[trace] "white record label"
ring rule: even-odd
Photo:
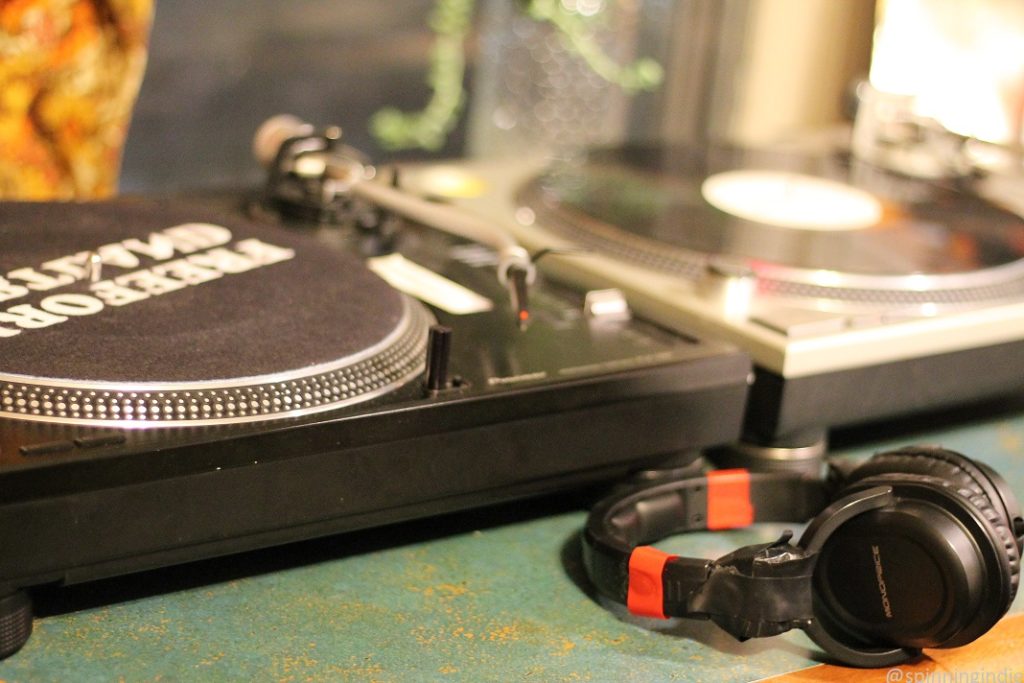
[[[802,174],[763,170],[735,170],[709,176],[702,184],[701,191],[705,200],[716,208],[739,218],[771,225],[803,230],[836,231],[865,229],[878,223],[882,216],[882,204],[872,195],[860,189],[834,181]]]

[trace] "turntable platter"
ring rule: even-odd
[[[372,398],[407,382],[421,372],[429,314],[419,305],[394,291],[356,259],[296,233],[267,230],[249,219],[179,202],[122,200],[91,205],[8,204],[0,218],[0,359],[0,415],[90,424],[125,423],[129,425],[250,421],[319,411]],[[89,267],[99,259],[98,273]]]
[[[1019,295],[1024,268],[1024,219],[959,188],[923,182],[852,162],[846,154],[801,154],[712,147],[708,148],[635,148],[594,152],[584,165],[555,167],[528,184],[519,199],[535,211],[541,224],[582,244],[658,269],[693,278],[700,275],[709,256],[729,256],[779,284],[839,284],[851,290],[917,290],[966,290],[984,288],[986,292],[965,292],[965,298]],[[841,298],[855,295],[832,288],[825,293]],[[824,270],[837,277],[822,278]]]

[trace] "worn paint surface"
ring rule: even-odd
[[[62,590],[42,591],[35,635],[21,652],[0,664],[0,682],[45,681],[399,681],[422,680],[523,681],[748,681],[814,664],[812,645],[800,634],[739,644],[708,623],[642,621],[605,608],[590,597],[581,578],[576,539],[585,512],[548,501],[413,523]],[[987,461],[1006,476],[1014,490],[1024,493],[1024,416],[985,420],[943,431],[919,431],[837,452],[857,456],[904,443],[937,443]],[[784,527],[770,525],[740,532],[695,535],[663,544],[666,549],[715,556],[742,544],[770,540]],[[1024,611],[1019,599],[1013,611]]]

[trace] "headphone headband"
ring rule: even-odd
[[[584,535],[584,561],[593,583],[604,596],[627,605],[633,614],[662,618],[671,617],[710,618],[739,639],[772,635],[806,624],[811,618],[811,579],[815,556],[789,544],[790,533],[771,544],[748,546],[717,560],[673,556],[644,544],[676,533],[744,527],[754,522],[779,521],[804,522],[820,512],[828,501],[826,484],[791,473],[750,473],[745,470],[719,470],[700,477],[629,490],[598,503],[592,511]]]

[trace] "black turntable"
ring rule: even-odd
[[[506,292],[493,277],[493,252],[411,223],[398,229],[291,226],[246,210],[242,199],[221,197],[207,200],[143,199],[81,204],[0,204],[0,551],[0,656],[12,653],[28,638],[32,617],[26,588],[73,583],[561,489],[677,463],[697,449],[733,440],[739,433],[750,365],[747,357],[725,344],[698,342],[629,317],[621,308],[588,305],[583,293],[537,281],[530,290],[529,327],[516,324]],[[429,306],[385,283],[370,268],[429,301]]]

